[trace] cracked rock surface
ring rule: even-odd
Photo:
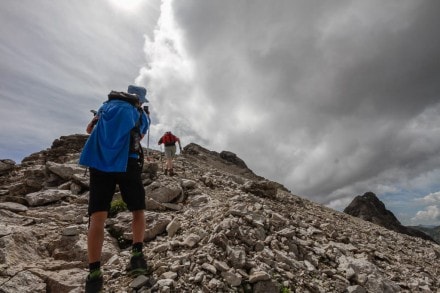
[[[295,195],[280,184],[266,179],[253,173],[240,158],[228,151],[218,153],[190,143],[175,160],[175,177],[165,176],[163,172],[164,159],[158,151],[150,150],[142,174],[147,195],[146,230],[144,242],[144,253],[152,271],[151,275],[132,278],[126,273],[131,237],[131,213],[124,211],[107,220],[102,260],[106,292],[259,292],[421,292],[440,292],[440,246],[432,242],[391,231],[377,225],[325,207]],[[87,268],[87,230],[88,172],[76,163],[87,135],[69,135],[55,140],[51,148],[29,156],[18,165],[6,159],[1,159],[0,186],[0,293],[18,292],[83,292]]]

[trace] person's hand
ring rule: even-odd
[[[94,127],[98,121],[99,117],[100,116],[96,115],[94,117],[87,126],[86,131],[89,135],[91,133]]]

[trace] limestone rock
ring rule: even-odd
[[[4,209],[9,210],[13,212],[24,212],[28,210],[28,209],[29,208],[24,205],[13,202],[0,202],[0,209]]]
[[[26,195],[25,198],[29,205],[30,206],[39,206],[47,204],[56,202],[71,195],[72,195],[70,191],[50,189],[51,190],[46,190],[44,191],[31,193]]]
[[[2,160],[0,160],[0,175],[5,174],[9,172],[15,168],[13,167],[17,164],[12,160],[6,159]]]
[[[293,292],[437,292],[440,287],[438,262],[440,258],[440,246],[430,241],[395,232],[367,221],[329,209],[292,194],[279,184],[258,176],[238,161],[238,156],[229,152],[218,153],[190,143],[175,160],[176,177],[165,176],[159,168],[161,153],[152,149],[142,174],[147,203],[144,254],[153,274],[132,279],[125,270],[131,255],[131,212],[123,211],[106,221],[102,261],[106,291],[111,292],[278,292],[282,290]],[[84,291],[84,280],[87,274],[87,249],[89,177],[84,168],[77,165],[80,150],[88,136],[72,135],[56,139],[50,148],[31,155],[0,177],[0,292],[38,292],[77,293]]]

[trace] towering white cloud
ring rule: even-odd
[[[339,209],[345,207],[355,195],[373,190],[392,210],[397,209],[405,218],[398,218],[404,223],[415,217],[416,213],[438,204],[413,200],[440,191],[440,151],[440,65],[438,61],[440,40],[438,36],[440,1],[389,0],[321,1],[305,0],[257,1],[163,0],[159,11],[155,7],[159,0],[132,0],[134,9],[112,0],[59,2],[22,0],[2,2],[0,12],[0,121],[2,126],[17,119],[21,122],[0,129],[0,155],[4,157],[25,155],[46,148],[58,136],[82,131],[90,118],[89,110],[98,107],[111,89],[123,90],[134,81],[148,88],[153,123],[150,148],[164,131],[172,130],[186,143],[195,142],[217,151],[226,149],[235,152],[257,173],[282,183],[295,193]]]
[[[436,29],[440,21],[435,12],[440,6],[437,2],[391,1],[336,1],[328,2],[306,1],[178,1],[164,0],[161,9],[161,17],[153,38],[146,40],[145,53],[148,61],[137,80],[149,87],[159,126],[157,132],[172,128],[187,141],[195,141],[216,150],[229,149],[234,151],[258,173],[283,183],[295,193],[341,208],[353,196],[371,190],[377,193],[410,192],[432,192],[438,176],[419,185],[420,179],[434,173],[438,174],[440,143],[438,128],[440,105],[438,95],[440,84],[440,64],[436,62],[440,44]]]

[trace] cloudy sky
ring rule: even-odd
[[[97,109],[110,90],[124,90],[131,82],[148,88],[153,124],[150,134],[150,146],[154,147],[163,130],[171,130],[181,138],[183,145],[194,142],[215,151],[229,150],[237,154],[255,173],[283,184],[295,194],[340,210],[347,206],[355,196],[370,191],[374,192],[403,224],[440,224],[440,70],[439,1],[391,0],[342,0],[328,1],[306,0],[225,0],[124,0],[75,0],[1,0],[0,7],[0,156],[20,162],[23,157],[49,147],[54,139],[62,135],[82,133],[91,116],[90,109]]]

